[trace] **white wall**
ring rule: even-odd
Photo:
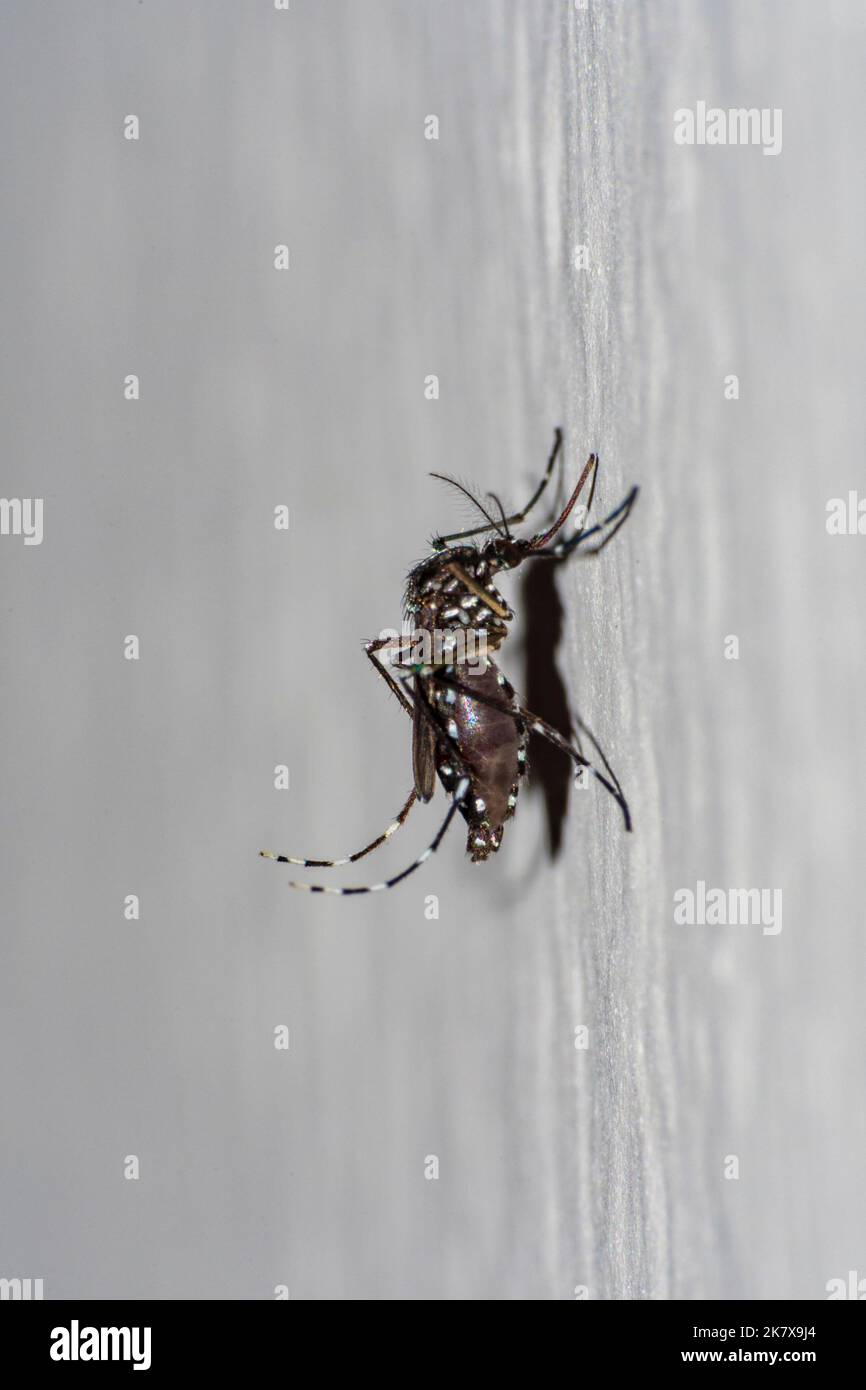
[[[569,4],[564,0],[294,0],[289,12],[201,0],[123,6],[89,1],[72,6],[6,5],[0,95],[10,191],[2,236],[4,495],[45,497],[43,545],[1,537],[4,964],[0,981],[0,1276],[44,1277],[46,1296],[269,1297],[280,1282],[297,1298],[569,1298],[580,1284],[595,1298],[825,1297],[826,1280],[866,1266],[863,1201],[863,579],[866,538],[826,535],[825,502],[863,484],[863,24],[858,4]],[[448,470],[521,503],[540,474],[555,422],[566,427],[566,488],[592,448],[601,452],[600,508],[641,483],[639,507],[602,559],[557,574],[563,639],[551,654],[537,592],[533,675],[515,636],[502,661],[518,688],[535,689],[546,658],[604,745],[633,804],[633,837],[603,795],[573,792],[556,858],[538,781],[492,863],[470,866],[457,829],[430,865],[391,894],[344,900],[292,894],[258,848],[339,855],[382,829],[410,788],[409,722],[368,669],[359,641],[399,622],[403,579],[432,532],[463,521],[460,505],[426,472]],[[783,151],[675,146],[672,112],[695,103],[783,108]],[[673,892],[697,883],[783,889],[783,931],[673,924]],[[335,881],[371,881],[403,867],[430,838],[445,808],[438,797],[378,856]],[[271,790],[274,764],[291,766],[291,792]],[[293,512],[288,537],[270,524],[278,502]],[[124,402],[122,380],[140,373],[142,400]],[[123,920],[126,894],[141,895],[141,921]],[[122,659],[126,634],[140,635],[141,661]],[[290,244],[291,270],[271,268],[278,242]],[[292,1029],[288,1055],[271,1045],[278,1023]],[[142,120],[138,143],[121,138],[128,112]],[[141,1180],[123,1180],[125,1155],[140,1155]],[[442,380],[438,403],[422,395],[429,372]],[[739,375],[740,400],[723,399],[726,374]],[[429,113],[441,119],[439,142],[422,138]],[[590,270],[573,268],[576,244],[589,246]],[[590,1048],[574,1050],[574,1025],[588,1025]],[[439,1155],[439,1182],[424,1180],[427,1154]],[[726,635],[739,636],[739,661],[724,660]]]

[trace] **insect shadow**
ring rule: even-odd
[[[565,611],[557,585],[557,573],[566,560],[560,560],[524,571],[521,594],[527,624],[523,647],[524,688],[528,705],[568,738],[573,737],[576,729],[590,741],[604,758],[604,751],[590,727],[571,707],[566,683],[558,667],[557,654],[563,632]],[[552,745],[538,738],[534,742],[530,766],[530,788],[539,788],[544,801],[549,857],[554,862],[561,853],[569,797],[575,777]]]
[[[564,608],[557,588],[556,575],[561,563],[555,561],[525,570],[522,588],[522,599],[526,620],[523,660],[524,672],[522,687],[526,693],[526,703],[567,737],[574,731],[566,686],[557,664],[557,650],[562,639]],[[556,749],[539,738],[532,750],[530,769],[530,787],[540,787],[544,802],[550,860],[556,860],[562,849],[564,828],[572,771]]]

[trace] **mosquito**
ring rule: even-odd
[[[531,560],[561,560],[571,555],[596,556],[604,550],[628,518],[639,491],[636,485],[604,520],[588,527],[599,465],[598,455],[591,454],[566,505],[549,528],[525,539],[514,536],[510,528],[522,524],[544,494],[561,451],[563,435],[558,427],[545,471],[525,508],[508,517],[496,494],[488,494],[484,503],[454,478],[431,474],[461,490],[484,515],[484,524],[432,539],[430,555],[410,570],[404,600],[405,619],[413,625],[413,637],[381,638],[365,643],[365,653],[412,721],[413,787],[395,820],[365,847],[341,859],[313,859],[260,851],[261,857],[308,868],[331,868],[356,862],[380,847],[405,823],[414,804],[432,800],[437,778],[452,801],[432,842],[407,868],[380,883],[338,887],[293,880],[289,886],[306,891],[347,896],[387,890],[402,882],[436,852],[458,811],[468,825],[467,852],[473,862],[482,862],[499,850],[506,823],[515,815],[521,783],[528,772],[527,746],[530,735],[542,736],[573,761],[578,779],[591,774],[619,804],[626,832],[632,829],[629,807],[618,780],[597,741],[582,724],[604,768],[601,772],[586,756],[578,733],[573,742],[526,708],[490,653],[500,649],[515,615],[497,587],[496,576]],[[586,487],[589,493],[572,536],[559,536]],[[479,638],[480,660],[461,659],[469,630]],[[425,659],[415,660],[418,636],[426,637]]]

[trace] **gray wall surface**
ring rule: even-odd
[[[268,0],[12,1],[1,14],[3,497],[44,499],[43,543],[0,535],[3,931],[0,985],[0,1277],[43,1277],[46,1297],[271,1298],[282,1283],[299,1299],[566,1299],[826,1297],[827,1280],[866,1270],[863,829],[865,535],[828,535],[826,502],[865,487],[864,7],[852,2],[574,4],[555,0],[297,0],[281,13]],[[456,826],[432,861],[393,892],[355,899],[301,895],[256,851],[344,855],[383,829],[411,788],[410,722],[365,661],[361,641],[399,623],[404,576],[433,532],[465,524],[466,510],[428,471],[449,471],[519,506],[541,475],[555,423],[565,427],[564,496],[591,449],[600,451],[599,511],[641,484],[636,512],[599,561],[502,581],[524,621],[501,658],[517,689],[590,722],[629,795],[635,834],[601,790],[567,791],[570,773],[533,748],[535,774],[495,860],[473,867]],[[782,109],[782,151],[674,143],[674,112],[697,105]],[[782,929],[676,923],[673,894],[697,885],[782,890]],[[408,864],[433,835],[447,807],[441,791],[381,852],[331,880],[372,883]],[[126,375],[140,376],[140,400],[124,399]],[[279,503],[292,512],[287,534],[272,524]]]

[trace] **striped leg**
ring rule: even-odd
[[[391,888],[395,886],[421,866],[436,850],[444,837],[456,812],[466,799],[471,788],[471,779],[469,767],[460,756],[440,714],[424,699],[420,699],[418,707],[431,726],[438,743],[447,750],[450,762],[455,769],[458,780],[453,793],[452,803],[439,830],[431,843],[414,862],[398,874],[380,883],[364,886],[333,887],[296,881],[290,881],[288,886],[304,891],[337,895],[359,895]],[[414,678],[414,674],[399,678],[405,683]]]
[[[447,831],[456,812],[467,796],[470,788],[470,778],[463,776],[455,789],[451,805],[434,839],[415,861],[398,874],[377,884],[362,886],[332,887],[318,884],[310,884],[298,881],[290,881],[289,887],[314,893],[321,893],[341,896],[365,894],[392,888],[405,879],[422,865],[438,848]]]
[[[397,817],[381,834],[363,849],[343,858],[336,859],[320,860],[303,857],[295,857],[277,854],[267,850],[259,852],[260,856],[281,863],[287,863],[305,867],[327,868],[342,866],[356,862],[377,848],[393,835],[405,822],[417,798],[414,787]]]
[[[406,820],[418,796],[414,788],[397,817],[386,829],[363,849],[343,858],[322,860],[278,854],[268,850],[259,851],[260,856],[277,862],[306,867],[337,867],[356,862],[377,848],[393,835]],[[389,647],[399,648],[407,644],[400,639],[381,638],[365,643],[365,653],[371,661],[377,673],[383,677],[408,713],[413,716],[413,705],[401,687],[382,664],[377,655],[379,651]]]

